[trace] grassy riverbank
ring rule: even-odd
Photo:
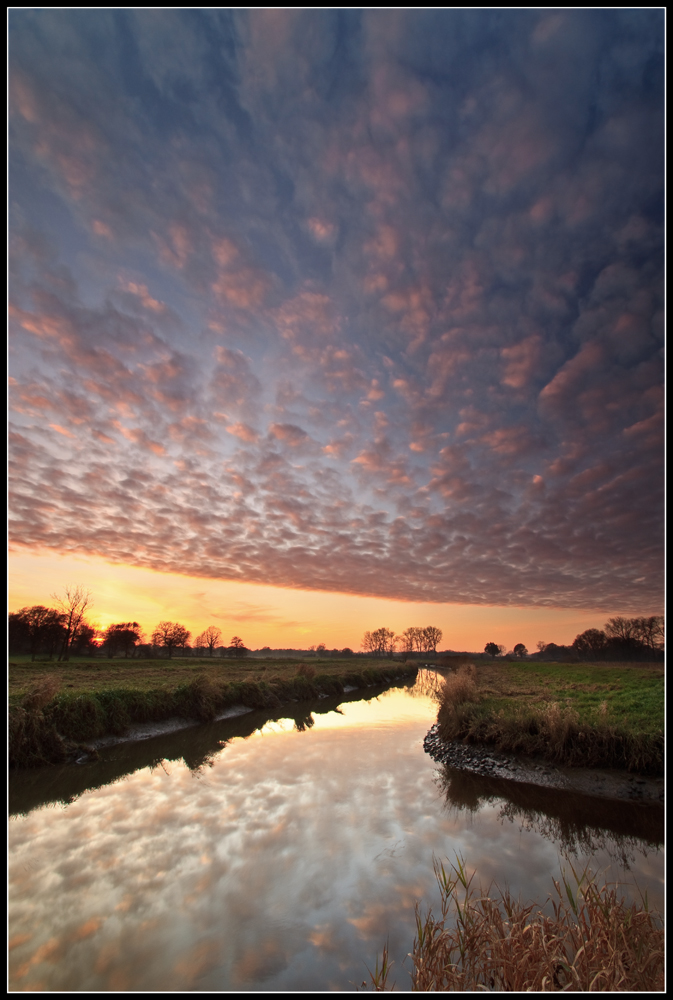
[[[447,870],[441,863],[435,868],[441,895],[441,916],[435,917],[430,911],[423,920],[417,908],[417,934],[411,952],[411,990],[415,992],[452,992],[658,991],[664,990],[664,931],[662,919],[648,909],[646,902],[628,905],[615,886],[600,884],[587,873],[576,874],[570,879],[554,880],[551,913],[544,914],[538,904],[523,905],[506,891],[474,889],[461,860]],[[370,978],[375,991],[388,991],[395,985],[386,947]]]
[[[448,676],[439,694],[438,728],[443,739],[489,744],[503,751],[538,755],[559,764],[595,767],[620,767],[639,772],[657,774],[663,771],[664,727],[664,671],[660,665],[634,664],[585,664],[513,663],[509,662],[463,667]]]
[[[307,701],[322,695],[339,695],[347,688],[366,688],[396,677],[415,674],[416,668],[396,662],[361,658],[338,660],[232,660],[213,659],[131,660],[72,660],[67,663],[33,663],[15,658],[9,663],[9,763],[14,768],[67,761],[83,743],[108,735],[122,734],[133,724],[161,721],[175,716],[207,722],[226,709],[238,705],[254,709],[275,708],[290,701]]]

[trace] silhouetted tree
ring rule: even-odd
[[[238,657],[243,657],[247,655],[248,651],[240,637],[234,636],[231,641],[228,650],[228,655]]]
[[[57,603],[64,631],[61,649],[58,658],[59,662],[69,660],[70,650],[85,623],[85,611],[92,606],[91,592],[79,586],[74,587],[70,586],[65,588],[65,595],[62,597],[56,594],[51,595]]]
[[[520,659],[524,658],[528,655],[528,651],[523,643],[517,643],[514,647],[513,652],[516,657]]]
[[[633,619],[636,637],[649,649],[653,651],[663,649],[664,645],[664,616],[650,616]]]
[[[408,652],[421,652],[423,648],[423,628],[411,626],[403,631],[399,638],[402,644],[403,651]]]
[[[572,644],[572,648],[583,658],[604,658],[607,647],[608,641],[606,634],[601,630],[593,628],[585,630],[583,633],[577,635]]]
[[[493,658],[494,658],[500,654],[500,646],[493,642],[489,642],[484,646],[484,651]]]
[[[123,652],[126,659],[132,654],[136,646],[143,642],[143,633],[138,622],[130,622],[111,624],[103,634],[103,643],[109,656],[113,658],[120,648]]]
[[[48,651],[50,658],[63,638],[63,628],[61,614],[55,609],[42,606],[24,607],[9,615],[9,648],[11,652],[28,651],[33,659],[38,652]]]
[[[638,638],[638,619],[628,619],[621,617],[615,617],[608,620],[604,627],[605,634],[610,639],[618,639],[627,642]]]
[[[169,659],[172,658],[172,653],[174,648],[182,648],[186,646],[189,640],[191,633],[183,626],[178,623],[163,621],[159,623],[152,635],[152,641],[154,645],[167,649],[169,654]]]
[[[97,628],[83,621],[80,625],[75,636],[71,641],[70,648],[72,653],[76,655],[83,655],[90,654],[98,648],[97,642],[98,632]]]
[[[546,644],[540,655],[542,659],[553,661],[568,662],[577,662],[579,658],[575,649],[571,646],[561,645],[552,642]]]
[[[211,655],[212,658],[214,650],[218,643],[221,636],[221,631],[218,627],[211,625],[200,634],[195,641],[197,646],[205,648],[208,648],[210,657]]]
[[[435,653],[438,645],[442,638],[443,634],[442,630],[437,627],[432,626],[428,626],[423,629],[426,647],[426,651]]]
[[[361,645],[365,652],[370,652],[379,655],[392,655],[395,647],[395,643],[398,638],[393,631],[385,627],[381,627],[373,632],[366,632]]]

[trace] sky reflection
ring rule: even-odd
[[[462,855],[486,884],[492,880],[543,901],[560,869],[557,846],[538,831],[502,817],[501,801],[485,801],[476,812],[447,807],[433,761],[422,751],[422,740],[435,714],[430,700],[393,691],[372,701],[343,706],[343,714],[317,715],[314,727],[303,732],[269,729],[228,744],[210,766],[194,773],[182,762],[137,771],[119,782],[88,792],[66,807],[38,808],[10,823],[10,983],[13,990],[273,990],[350,989],[361,981],[388,937],[400,987],[408,982],[400,963],[412,944],[415,901],[436,902],[431,859]],[[656,903],[661,894],[662,855],[654,852],[636,858],[631,874]],[[600,868],[612,860],[599,852],[593,865]]]

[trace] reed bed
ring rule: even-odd
[[[600,885],[589,872],[573,873],[574,887],[564,874],[561,881],[553,880],[554,892],[549,898],[552,914],[546,914],[535,904],[524,905],[505,891],[476,891],[461,859],[447,871],[443,864],[434,863],[441,896],[441,916],[437,919],[430,910],[424,918],[416,907],[417,932],[412,951],[411,991],[423,992],[446,991],[570,992],[581,991],[664,991],[664,931],[661,917],[648,909],[646,898],[640,905],[626,902],[615,885]],[[393,989],[388,985],[392,964],[386,947],[381,962],[369,976],[375,992]]]

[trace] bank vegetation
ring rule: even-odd
[[[593,664],[572,665],[533,663],[484,664],[464,664],[448,674],[438,690],[438,730],[442,740],[491,745],[499,751],[538,756],[556,764],[575,766],[617,768],[648,774],[663,774],[664,746],[664,671],[659,665]]]
[[[309,701],[324,695],[340,695],[349,690],[372,687],[403,676],[415,677],[417,667],[383,660],[358,660],[356,668],[352,660],[325,662],[319,674],[314,664],[293,660],[195,661],[191,658],[160,661],[88,660],[46,664],[16,660],[9,663],[9,767],[26,767],[65,762],[88,750],[87,743],[111,735],[123,735],[131,726],[175,718],[209,722],[228,709],[239,706],[252,709],[272,709],[289,702]]]

